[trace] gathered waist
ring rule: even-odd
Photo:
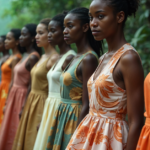
[[[150,126],[150,118],[146,118],[145,125]]]
[[[48,93],[48,97],[53,98],[61,98],[60,93],[50,92]]]
[[[31,89],[31,93],[42,94],[46,94],[47,96],[48,92],[46,91],[39,90]]]
[[[125,118],[126,114],[112,113],[101,111],[94,111],[90,109],[89,114],[90,115],[96,117],[104,118],[105,119],[109,119],[118,120],[125,121]]]
[[[77,100],[73,100],[69,99],[61,98],[61,102],[67,104],[80,105],[82,105],[82,101],[80,100],[81,101]]]
[[[29,87],[26,86],[13,84],[13,87],[26,89]]]

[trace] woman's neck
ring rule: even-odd
[[[45,53],[45,55],[49,55],[54,51],[56,51],[55,46],[53,46],[49,44],[50,45],[48,45],[44,47],[43,46]]]
[[[16,48],[12,49],[13,55],[18,54],[16,53],[20,53],[18,47],[14,47]]]
[[[125,39],[123,31],[119,31],[117,32],[116,33],[116,34],[108,38],[106,38],[106,39],[108,46],[108,52],[115,52],[119,49],[126,43],[127,43],[126,39]]]
[[[90,50],[92,50],[92,48],[89,43],[89,41],[86,35],[82,38],[77,42],[76,41],[77,50],[77,54],[81,54],[85,53]]]
[[[58,45],[58,46],[60,50],[60,55],[62,55],[69,51],[71,49],[70,45],[66,44],[64,40],[62,43]]]
[[[24,48],[26,48],[26,52],[29,54],[34,51],[34,48],[32,43],[31,45],[30,45],[26,47]]]

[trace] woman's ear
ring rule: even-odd
[[[89,23],[85,23],[87,24],[84,24],[82,28],[83,30],[83,32],[87,32],[89,29]]]
[[[19,40],[16,40],[16,45],[19,45]]]
[[[121,12],[117,13],[117,21],[118,23],[122,23],[124,21],[125,17],[125,13],[123,11],[119,11]]]
[[[30,41],[34,42],[35,41],[35,37],[32,37],[32,40]]]

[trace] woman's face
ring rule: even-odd
[[[14,36],[12,32],[8,32],[6,36],[5,44],[5,48],[8,49],[14,49],[19,43],[19,41],[14,38]]]
[[[0,36],[0,52],[6,51],[5,50],[5,45],[3,40]]]
[[[93,0],[90,6],[89,12],[90,22],[90,26],[92,31],[93,37],[94,35],[95,40],[99,41],[104,39],[107,38],[113,37],[114,34],[116,34],[116,32],[118,25],[117,16],[114,15],[114,11],[113,8],[107,5],[107,1],[106,3],[105,0]]]
[[[64,22],[64,24],[65,28],[63,33],[64,35],[64,40],[65,40],[67,44],[77,43],[79,40],[80,42],[84,34],[83,29],[81,23],[81,22],[77,17],[77,16],[73,14],[69,14],[65,17]]]
[[[48,31],[46,25],[45,25],[41,23],[39,24],[38,25],[36,31],[37,33],[35,37],[36,41],[38,47],[47,47],[49,45],[48,40]]]
[[[27,28],[25,27],[23,27],[21,31],[21,35],[19,39],[19,44],[20,42],[21,47],[25,47],[29,46],[32,42],[32,40],[34,40],[31,36]]]
[[[54,45],[58,45],[64,42],[64,38],[63,31],[58,22],[56,21],[52,21],[54,20],[50,21],[48,28],[49,31],[48,36],[48,41],[49,43]]]

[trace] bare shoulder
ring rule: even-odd
[[[16,56],[15,56],[12,61],[14,63],[20,61],[21,58],[20,58]]]
[[[34,61],[39,60],[39,57],[33,54],[33,56],[32,54],[29,58],[30,61]]]
[[[67,56],[64,62],[64,63],[68,63],[66,64],[70,63],[70,62],[74,57],[75,56],[71,54]]]
[[[98,63],[98,59],[94,54],[90,53],[88,54],[84,57],[82,62],[83,62],[84,65],[89,65],[90,64],[91,65],[96,63],[97,64]]]
[[[125,66],[129,66],[132,65],[130,66],[135,65],[142,65],[141,60],[137,52],[133,50],[128,50],[128,51],[124,53],[120,59],[121,64]]]
[[[53,63],[55,63],[58,59],[59,58],[59,54],[57,54],[59,53],[55,54],[51,57],[50,57],[49,61]]]
[[[67,56],[62,66],[62,70],[64,70],[72,60],[73,59],[75,55],[70,54],[70,55]]]

